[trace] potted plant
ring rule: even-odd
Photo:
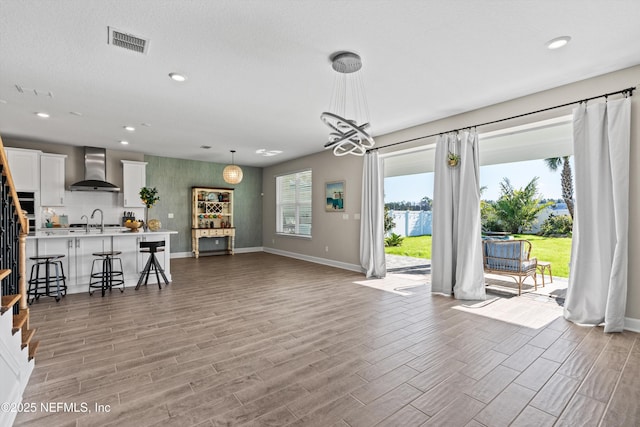
[[[460,161],[460,155],[454,153],[450,151],[449,150],[447,157],[447,162],[450,167],[457,167]]]
[[[155,187],[142,187],[139,194],[140,194],[141,201],[145,204],[147,208],[152,208],[155,203],[161,198],[157,195],[158,191]]]
[[[142,187],[139,194],[142,202],[146,205],[144,227],[145,231],[148,231],[149,229],[148,210],[154,206],[156,202],[160,199],[158,195],[158,190],[154,187]],[[159,220],[152,220],[158,222],[158,230],[160,227]]]

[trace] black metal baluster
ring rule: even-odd
[[[9,189],[7,185],[7,179],[3,173],[2,176],[2,192],[1,207],[2,217],[0,221],[0,268],[5,269],[10,268],[7,255],[9,237],[8,222],[10,205],[9,202]],[[7,277],[2,283],[2,295],[8,295],[9,293],[10,283]]]
[[[20,279],[19,264],[19,245],[20,223],[17,201],[13,200],[7,177],[2,172],[4,169],[4,165],[0,165],[0,174],[2,178],[2,182],[0,194],[0,211],[2,215],[0,221],[0,268],[5,269],[11,269],[12,274],[3,280],[2,285],[2,294],[5,295],[15,294],[19,292],[19,283]],[[20,305],[16,304],[13,307],[13,313],[18,314]]]

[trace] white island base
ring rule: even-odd
[[[163,240],[165,244],[164,251],[155,254],[164,270],[169,281],[171,281],[170,256],[170,234],[177,234],[177,231],[163,230],[152,232],[134,232],[112,231],[107,230],[103,233],[93,231],[89,233],[81,232],[72,232],[65,230],[37,231],[34,236],[27,236],[27,281],[30,274],[33,263],[28,257],[55,254],[62,254],[66,256],[62,259],[67,287],[67,293],[75,293],[88,292],[92,263],[95,258],[92,253],[108,251],[118,251],[123,252],[116,257],[121,259],[125,283],[124,287],[134,289],[150,254],[140,252],[139,245],[141,241],[158,241]],[[151,274],[148,283],[157,284],[156,277]],[[115,267],[119,267],[117,261]]]

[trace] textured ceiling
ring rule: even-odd
[[[363,57],[363,73],[374,136],[639,64],[640,60],[640,0],[537,0],[378,1],[374,0],[255,0],[147,0],[125,1],[103,0],[0,0],[0,134],[4,136],[136,151],[155,155],[229,163],[229,149],[236,149],[236,164],[263,166],[321,151],[328,132],[318,117],[328,107],[335,74],[328,59],[335,50],[354,50]],[[106,44],[108,26],[150,39],[148,54],[141,55]],[[565,34],[574,38],[567,47],[550,52],[544,42]],[[185,73],[189,79],[181,85],[167,78],[170,72]],[[259,149],[283,151],[280,155],[266,158],[255,153]],[[34,116],[35,111],[46,111],[52,115],[47,121]],[[123,130],[124,124],[137,127],[133,134]],[[18,92],[15,85],[39,91]],[[118,144],[121,138],[131,141],[129,147]]]

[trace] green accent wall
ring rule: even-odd
[[[241,166],[243,173],[243,181],[235,186],[227,183],[223,180],[222,174],[225,164],[145,155],[143,160],[147,162],[146,171],[146,185],[158,189],[160,200],[149,212],[149,219],[155,218],[161,220],[162,228],[179,231],[177,235],[171,235],[171,253],[191,252],[191,188],[195,186],[234,188],[234,224],[236,228],[235,248],[262,247],[262,168]],[[226,239],[200,239],[200,251],[225,249]],[[168,218],[168,213],[173,213],[174,218]],[[218,246],[214,243],[218,240]]]

